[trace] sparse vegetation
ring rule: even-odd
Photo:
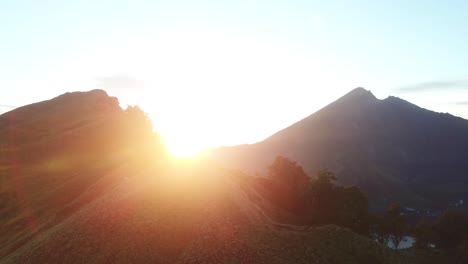
[[[441,249],[452,249],[460,247],[466,247],[468,243],[468,218],[464,212],[456,210],[450,209],[444,212],[434,223],[424,219],[414,228],[414,235],[416,239],[415,247],[420,248],[428,248],[430,244]]]
[[[391,241],[393,246],[396,250],[399,245],[407,234],[408,234],[408,230],[405,217],[402,214],[400,205],[392,205],[386,210],[382,216],[374,216],[374,223],[372,233],[378,242],[383,245],[387,245]]]
[[[269,190],[270,195],[266,195],[271,198],[273,202],[294,214],[299,218],[302,224],[311,225],[320,225],[333,224],[347,227],[361,234],[369,234],[369,218],[367,197],[356,187],[345,187],[336,185],[335,182],[337,178],[332,172],[326,170],[319,172],[316,178],[311,178],[307,176],[301,166],[296,163],[284,157],[278,156],[269,168],[269,177],[272,181],[261,179],[258,180],[263,183],[263,187]]]

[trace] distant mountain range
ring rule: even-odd
[[[407,207],[424,208],[444,208],[453,205],[461,200],[468,201],[468,121],[448,114],[439,113],[421,108],[402,99],[392,96],[380,101],[369,91],[362,88],[356,88],[336,101],[302,120],[282,130],[263,141],[255,144],[220,148],[213,151],[212,157],[224,166],[242,169],[251,173],[263,173],[265,169],[273,160],[276,155],[282,155],[299,162],[312,177],[319,170],[326,168],[336,173],[339,183],[346,185],[356,185],[368,194],[373,209],[381,209],[395,202]]]

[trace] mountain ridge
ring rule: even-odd
[[[423,207],[435,204],[440,207],[448,206],[451,200],[468,198],[468,193],[463,189],[468,181],[462,172],[468,169],[464,157],[468,156],[468,135],[468,121],[462,118],[436,112],[422,108],[397,97],[388,97],[382,100],[378,99],[369,91],[362,88],[356,88],[334,102],[290,126],[255,144],[221,148],[214,151],[213,157],[223,165],[241,168],[249,172],[262,174],[275,155],[283,155],[299,162],[312,177],[320,170],[326,168],[336,171],[340,183],[347,185],[356,185],[365,190],[374,203],[374,208],[381,208],[392,202],[398,202],[411,207]],[[441,194],[428,184],[453,185],[460,184],[454,194]],[[444,174],[445,168],[448,180],[435,174]],[[413,185],[425,185],[424,191]],[[444,200],[433,196],[446,195]]]

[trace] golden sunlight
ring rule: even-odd
[[[164,137],[163,141],[167,148],[169,153],[173,156],[177,158],[182,158],[193,157],[199,154],[203,151],[204,147],[203,147],[199,145],[195,143],[197,142],[189,142],[177,140],[169,140],[165,138]]]

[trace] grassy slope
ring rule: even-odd
[[[225,177],[207,176],[207,179],[189,184],[164,179],[152,180],[146,176],[139,176],[128,179],[123,178],[110,190],[62,222],[42,233],[4,260],[4,263],[137,263],[143,262],[160,263],[315,263],[362,263],[366,260],[371,260],[375,263],[399,263],[394,261],[398,257],[391,250],[382,248],[366,238],[357,235],[346,229],[330,226],[305,230],[294,226],[287,227],[275,225],[251,204],[246,204],[247,196],[236,179]]]
[[[19,108],[0,116],[0,258],[4,257],[20,247],[42,232],[54,226],[75,210],[92,199],[84,200],[80,203],[76,202],[77,197],[101,180],[106,179],[107,183],[99,186],[102,193],[113,181],[114,173],[123,157],[123,149],[114,143],[119,138],[114,130],[120,126],[125,115],[115,98],[108,97],[103,91],[93,91],[86,93],[76,93],[66,94],[50,100]]]
[[[246,188],[242,179],[226,175],[219,171],[191,169],[183,172],[165,171],[141,171],[131,177],[124,176],[135,170],[129,168],[120,168],[118,180],[102,194],[58,224],[45,231],[2,261],[2,263],[440,263],[448,257],[440,254],[435,258],[424,253],[408,251],[396,251],[383,247],[368,239],[343,228],[332,226],[309,228],[294,226],[279,225],[266,216],[251,199],[252,189]],[[463,260],[451,259],[451,263],[463,263]],[[89,194],[84,192],[83,198]]]

